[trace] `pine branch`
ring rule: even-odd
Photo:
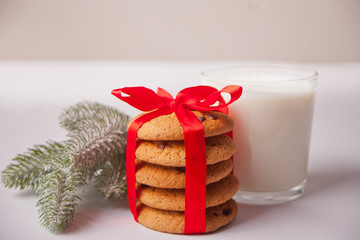
[[[72,171],[66,171],[67,167],[59,168],[59,171],[48,175],[42,179],[38,193],[40,199],[38,203],[41,222],[44,226],[53,232],[63,231],[71,224],[76,207],[77,191],[85,184],[86,178],[90,178],[94,174],[96,174],[97,184],[98,191],[107,198],[112,198],[117,199],[126,195],[126,187],[125,164],[124,154],[126,146],[126,133],[129,116],[123,114],[118,111],[100,104],[86,103],[86,106],[79,104],[71,108],[70,115],[76,113],[76,117],[77,121],[72,122],[73,125],[68,124],[73,130],[68,134],[69,140],[65,142],[65,152],[62,154],[68,157],[66,161],[55,158],[58,162],[67,162],[71,164]],[[91,110],[96,108],[95,115],[90,115]],[[64,115],[62,119],[72,118]],[[74,182],[74,177],[81,180]]]
[[[121,115],[125,116],[125,114],[120,113],[117,109],[110,106],[105,105],[95,102],[83,101],[76,104],[65,109],[60,115],[59,119],[60,125],[69,131],[73,131],[73,130],[77,129],[76,124],[80,121],[97,117],[101,116],[105,113],[112,116]]]
[[[39,199],[37,203],[39,213],[40,223],[52,232],[60,232],[68,228],[72,222],[78,199],[79,201],[78,193],[83,185],[85,184],[86,176],[83,172],[72,166],[68,166],[42,176],[40,182],[39,187],[37,190],[37,195]]]
[[[13,159],[16,163],[10,164],[2,173],[2,180],[5,186],[11,188],[21,188],[30,187],[35,188],[39,199],[37,203],[41,224],[53,232],[59,232],[64,230],[71,224],[79,198],[78,193],[86,182],[94,174],[96,178],[98,191],[107,198],[118,199],[126,194],[125,159],[124,155],[126,147],[126,134],[129,117],[113,108],[97,103],[82,102],[70,107],[60,115],[61,125],[71,131],[68,136],[69,140],[62,143],[54,142],[49,142],[44,145],[36,145],[23,154],[19,154]]]
[[[49,141],[44,145],[36,145],[32,148],[28,149],[27,153],[19,154],[12,160],[17,163],[12,163],[6,167],[6,168],[2,173],[2,181],[5,187],[10,188],[20,188],[21,190],[28,187],[35,188],[39,187],[39,181],[40,177],[52,171],[57,168],[56,163],[52,162],[52,159],[62,151],[63,151],[64,147],[62,143]]]
[[[100,166],[107,159],[111,159],[116,154],[125,152],[127,125],[130,117],[119,112],[109,111],[103,111],[98,111],[96,117],[91,118],[80,121],[75,126],[76,130],[74,130],[68,134],[70,139],[67,143],[67,148],[72,153],[75,164],[81,168],[88,169]]]
[[[125,154],[116,154],[104,164],[99,171],[99,174],[95,175],[96,181],[96,187],[99,193],[105,197],[105,199],[110,198],[116,200],[120,199],[125,196],[127,192],[126,181],[126,175]]]

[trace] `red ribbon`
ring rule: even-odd
[[[175,99],[166,90],[159,88],[157,93],[145,87],[127,87],[113,90],[112,94],[136,108],[142,111],[150,112],[134,120],[129,127],[127,137],[127,145],[126,168],[129,207],[136,221],[137,221],[138,211],[136,204],[136,196],[137,196],[135,184],[136,180],[135,175],[135,152],[137,145],[137,132],[143,124],[158,116],[165,115],[175,112],[176,115],[183,129],[186,158],[185,193],[185,224],[184,233],[203,233],[205,229],[206,199],[206,158],[204,129],[202,124],[191,110],[228,112],[227,106],[240,97],[242,93],[242,87],[234,85],[230,85],[219,91],[213,87],[205,86],[197,86],[184,89],[178,93]],[[230,96],[230,100],[226,103],[221,94],[227,92]]]

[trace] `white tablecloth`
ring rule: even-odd
[[[360,239],[360,63],[318,64],[309,64],[319,72],[319,81],[315,107],[307,188],[302,197],[297,200],[285,204],[270,206],[255,206],[239,204],[239,213],[236,219],[228,226],[213,234],[192,237],[212,239],[327,239]],[[200,71],[206,68],[237,64],[234,62],[139,62],[135,61],[113,62],[55,62],[0,62],[0,169],[4,170],[13,157],[35,144],[43,143],[47,140],[65,140],[66,132],[59,127],[57,118],[63,108],[82,100],[91,100],[114,106],[132,116],[139,112],[110,94],[112,89],[128,86],[144,85],[155,90],[158,86],[168,90],[173,94],[186,87],[200,84]],[[127,206],[127,200],[115,201],[104,200],[90,184],[81,195],[82,200],[79,204],[73,224],[65,233],[57,234],[50,233],[39,224],[36,203],[37,199],[33,190],[17,190],[5,189],[1,183],[0,190],[0,239],[87,239],[184,239],[184,236],[160,233],[148,229],[134,222]]]

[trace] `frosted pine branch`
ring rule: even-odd
[[[126,115],[121,113],[115,108],[95,102],[83,101],[67,108],[60,114],[59,120],[61,126],[70,131],[77,129],[76,124],[83,120],[89,119],[100,116],[106,113],[113,116],[120,115]]]
[[[76,125],[76,129],[68,134],[70,139],[67,143],[67,147],[73,156],[74,162],[76,165],[84,169],[89,169],[102,164],[107,159],[112,158],[116,153],[125,153],[127,124],[129,120],[129,116],[116,112],[99,111],[98,116],[78,122]]]
[[[64,166],[64,168],[56,170],[41,177],[39,188],[37,190],[37,195],[39,199],[37,203],[39,214],[40,223],[52,232],[60,232],[68,228],[72,222],[77,202],[79,199],[78,194],[81,188],[85,183],[85,174],[72,166]]]
[[[28,187],[35,188],[39,187],[39,181],[40,177],[52,171],[56,168],[58,163],[52,161],[52,159],[62,151],[64,150],[64,144],[57,142],[48,142],[43,145],[36,145],[23,154],[19,154],[12,160],[16,163],[12,163],[6,167],[6,168],[2,173],[2,181],[5,187],[12,188],[18,188],[23,189]]]
[[[35,188],[38,198],[39,216],[41,224],[53,232],[59,232],[68,228],[72,221],[77,203],[79,199],[78,194],[88,179],[95,175],[97,181],[96,186],[99,192],[107,198],[117,199],[126,195],[125,157],[127,125],[130,117],[113,108],[97,103],[82,102],[66,109],[60,117],[61,125],[72,132],[68,134],[69,139],[63,143],[49,142],[43,145],[36,145],[25,153],[17,155],[14,159],[15,163],[10,164],[2,173],[2,181],[6,187],[22,189],[26,187]]]
[[[126,175],[125,154],[116,154],[109,160],[101,168],[95,176],[96,182],[96,187],[99,193],[105,197],[105,199],[111,198],[115,200],[120,199],[125,196],[127,191],[126,182]]]

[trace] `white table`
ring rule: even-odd
[[[301,198],[286,204],[270,206],[261,206],[239,205],[239,214],[233,223],[213,234],[190,237],[213,239],[327,239],[360,239],[360,63],[341,63],[337,64],[311,64],[320,74],[314,119],[307,189]],[[117,62],[0,62],[0,166],[1,172],[14,156],[35,144],[44,143],[47,139],[64,140],[66,132],[58,126],[57,117],[63,108],[78,101],[88,99],[117,107],[133,116],[138,111],[118,100],[110,94],[110,90],[126,86],[135,86],[142,85],[155,89],[159,86],[168,90],[173,94],[186,87],[200,84],[199,72],[203,69],[217,66],[232,65],[237,62],[139,62],[135,61]],[[28,190],[10,190],[0,186],[0,239],[90,239],[184,239],[184,236],[160,233],[148,229],[134,222],[127,206],[127,200],[117,201],[108,201],[99,196],[90,183],[81,196],[83,200],[79,203],[73,224],[66,233],[56,234],[50,233],[39,224],[34,191]]]

